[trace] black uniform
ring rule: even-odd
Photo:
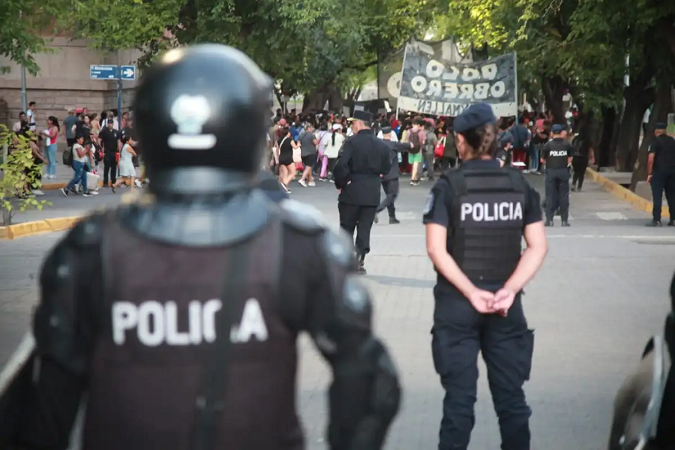
[[[675,276],[671,282],[670,290],[671,302],[671,311],[666,319],[663,336],[654,336],[647,344],[638,367],[624,382],[617,394],[614,404],[614,412],[609,441],[608,450],[625,450],[637,448],[639,442],[645,443],[644,450],[667,450],[675,448],[675,429],[672,425],[675,418],[675,370],[672,364],[675,359]]]
[[[370,129],[363,129],[343,143],[343,151],[334,168],[335,186],[341,190],[338,200],[338,206],[340,217],[340,226],[351,236],[356,232],[356,248],[360,261],[361,271],[363,271],[363,262],[366,255],[370,250],[370,233],[380,199],[381,176],[389,173],[391,167],[389,147],[381,140],[376,137]],[[357,110],[354,114],[362,112]]]
[[[528,329],[519,292],[506,318],[496,314],[480,314],[462,294],[439,273],[434,291],[435,303],[432,349],[435,368],[446,392],[441,425],[439,450],[458,450],[467,448],[474,423],[474,407],[478,374],[477,361],[478,353],[482,352],[487,368],[491,392],[499,420],[503,450],[529,450],[530,435],[529,424],[530,411],[522,387],[529,378],[533,348],[533,331]],[[514,169],[500,168],[497,160],[468,160],[460,168],[447,171],[434,186],[423,218],[424,224],[440,224],[448,229],[447,250],[462,270],[477,287],[493,292],[500,290],[518,264],[521,253],[522,230],[525,226],[542,220],[539,196],[528,184],[520,172]]]
[[[568,225],[569,209],[569,195],[570,187],[569,185],[570,173],[568,166],[569,160],[573,155],[573,146],[562,138],[554,138],[543,147],[542,159],[546,160],[546,178],[545,182],[546,210],[546,223],[552,226],[552,223],[555,211],[559,208],[563,225]]]
[[[391,167],[388,173],[382,177],[382,187],[386,195],[377,208],[377,214],[386,208],[388,211],[390,223],[398,223],[395,213],[395,202],[399,193],[399,176],[400,172],[398,164],[398,154],[409,149],[411,144],[407,143],[394,142],[389,140],[382,140],[390,148],[390,161]]]
[[[575,138],[572,145],[573,145],[574,154],[572,163],[574,174],[572,180],[572,190],[581,190],[584,182],[585,175],[589,162],[589,155],[591,147],[591,143],[587,132],[582,131],[583,134],[581,134]]]
[[[299,332],[307,330],[335,372],[330,392],[330,421],[327,439],[332,449],[379,449],[398,408],[400,393],[395,369],[383,345],[371,334],[371,303],[365,288],[354,278],[353,246],[346,237],[325,229],[317,212],[289,200],[276,204],[255,186],[263,151],[272,83],[251,60],[235,49],[218,45],[205,45],[171,51],[145,74],[137,91],[135,108],[139,138],[147,144],[145,154],[152,198],[83,219],[50,253],[41,272],[42,297],[34,318],[35,354],[40,362],[30,384],[20,377],[3,393],[0,387],[0,449],[12,442],[26,449],[64,449],[82,396],[88,397],[81,445],[84,450],[141,449],[258,449],[301,450],[305,445],[295,406],[296,339]],[[286,250],[295,248],[309,249],[300,258]]]
[[[115,184],[117,175],[117,156],[119,152],[118,142],[120,138],[120,131],[107,127],[100,129],[99,138],[101,139],[104,152],[104,156],[103,160],[104,164],[103,185],[104,187],[108,187],[108,179],[111,185]]]
[[[675,208],[675,139],[665,134],[656,137],[649,149],[649,153],[655,154],[653,163],[651,184],[653,204],[653,220],[658,223],[661,219],[662,201],[664,189],[671,216],[669,224],[674,224],[675,214],[673,211]]]

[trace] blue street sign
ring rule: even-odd
[[[136,67],[131,65],[124,65],[120,66],[120,78],[123,80],[135,80],[136,76]]]
[[[118,78],[118,66],[114,65],[90,65],[90,79],[103,80],[114,80]]]

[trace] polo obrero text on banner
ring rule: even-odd
[[[516,72],[516,57],[514,53],[504,55],[479,62],[453,63],[433,59],[433,55],[425,51],[424,46],[416,44],[407,44],[402,73],[401,84],[398,108],[428,114],[448,116],[456,116],[471,104],[482,102],[490,104],[498,116],[509,116],[517,114]]]

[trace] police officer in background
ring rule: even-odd
[[[399,178],[400,172],[398,162],[398,158],[400,153],[408,150],[413,147],[411,143],[402,143],[390,140],[393,134],[390,126],[384,126],[381,130],[383,137],[383,141],[390,150],[390,160],[391,166],[389,172],[381,177],[382,188],[386,196],[381,202],[377,208],[377,213],[387,209],[389,216],[389,224],[400,224],[400,221],[396,218],[395,211],[395,202],[399,194]],[[376,214],[374,222],[379,223]]]
[[[427,251],[437,273],[437,283],[434,289],[435,304],[432,347],[434,364],[446,393],[443,405],[439,450],[464,450],[468,447],[473,426],[478,374],[477,358],[480,351],[486,363],[490,388],[499,422],[503,450],[526,450],[530,448],[529,418],[532,413],[525,400],[522,384],[529,379],[534,337],[525,319],[521,297],[522,289],[534,276],[542,264],[547,248],[539,196],[518,170],[503,167],[493,158],[497,144],[496,117],[488,104],[475,104],[463,111],[454,121],[458,152],[464,163],[458,168],[445,172],[432,189],[423,220],[426,225]],[[523,235],[527,244],[526,250],[521,254],[521,242]]]
[[[559,124],[555,124],[551,128],[552,139],[544,145],[541,158],[541,162],[546,164],[545,194],[546,210],[546,219],[545,226],[553,226],[553,218],[556,211],[559,207],[562,222],[562,226],[570,226],[568,219],[569,215],[570,172],[573,156],[573,146],[565,139],[566,133],[564,126]]]
[[[372,114],[365,111],[356,110],[350,119],[353,136],[344,142],[341,154],[333,170],[336,188],[340,189],[338,200],[338,207],[340,218],[340,225],[352,238],[356,228],[356,238],[355,243],[358,260],[358,269],[361,274],[366,274],[364,262],[366,256],[370,250],[370,234],[380,201],[381,176],[388,174],[391,166],[389,147],[374,135],[370,125],[373,120]]]
[[[0,449],[14,443],[22,449],[65,449],[81,398],[88,397],[82,433],[82,449],[199,449],[301,449],[305,447],[295,405],[296,335],[307,330],[333,369],[327,442],[331,449],[379,449],[398,409],[400,390],[392,360],[371,331],[371,305],[367,291],[354,277],[352,243],[324,227],[316,213],[289,200],[276,205],[255,187],[264,149],[272,82],[243,52],[217,44],[170,50],[144,76],[135,96],[137,133],[144,144],[150,184],[148,199],[83,219],[49,254],[41,272],[41,298],[34,318],[35,364],[28,382],[14,381],[0,399]],[[306,248],[301,257],[285,249]]]
[[[649,148],[647,165],[648,173],[647,181],[651,184],[653,203],[653,220],[647,226],[657,227],[662,225],[661,220],[662,200],[664,189],[671,216],[667,226],[675,226],[675,182],[675,139],[668,135],[666,131],[667,126],[663,123],[657,123],[655,131],[656,137]]]

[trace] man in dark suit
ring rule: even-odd
[[[391,165],[389,155],[390,151],[386,144],[375,136],[371,128],[373,115],[365,111],[355,111],[353,117],[349,119],[354,135],[344,143],[342,153],[335,166],[334,171],[335,185],[340,191],[338,207],[340,216],[340,226],[352,237],[356,228],[356,251],[359,258],[359,273],[365,274],[364,260],[366,255],[370,250],[370,233],[380,200],[381,177],[389,172]]]

